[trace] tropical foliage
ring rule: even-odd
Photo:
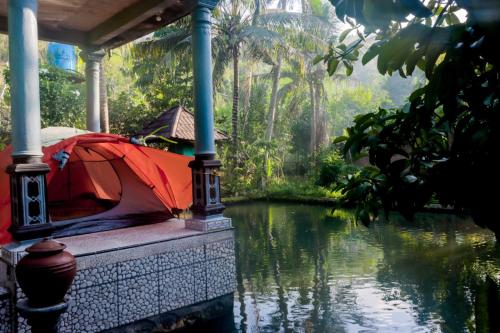
[[[485,195],[484,184],[495,185],[493,150],[497,142],[498,84],[497,55],[492,40],[497,27],[495,2],[488,1],[407,1],[331,0],[332,4],[318,0],[268,2],[264,1],[222,1],[214,12],[212,32],[216,125],[231,137],[231,144],[219,144],[219,157],[223,160],[224,194],[230,195],[260,192],[292,188],[309,193],[309,186],[323,187],[316,192],[343,190],[345,205],[360,203],[357,216],[366,222],[376,216],[380,207],[400,210],[408,217],[431,201],[473,213],[478,223],[488,224],[487,206],[492,206],[493,197]],[[192,108],[192,79],[190,18],[185,18],[140,41],[109,52],[104,60],[111,132],[133,135],[165,109],[179,104]],[[50,67],[42,56],[41,85],[43,125],[84,126],[84,91],[81,84]],[[9,113],[8,82],[0,79],[1,143],[8,143]],[[366,156],[371,164],[359,171],[348,164]],[[346,155],[342,160],[332,145],[332,136]],[[6,48],[2,48],[0,63],[4,72],[7,60]]]
[[[340,37],[356,33],[356,37],[352,42],[332,46],[323,60],[333,69],[340,63],[349,68],[359,57],[364,64],[376,58],[379,74],[399,73],[403,77],[413,74],[418,67],[425,72],[426,83],[411,94],[408,105],[397,109],[384,109],[356,117],[354,125],[347,130],[347,136],[339,138],[337,142],[344,141],[344,152],[353,155],[368,154],[371,164],[341,187],[346,196],[343,203],[358,204],[358,217],[366,223],[378,214],[379,207],[383,206],[385,210],[397,209],[408,217],[435,198],[443,206],[451,206],[458,210],[471,213],[477,223],[500,233],[500,225],[496,223],[495,200],[487,189],[500,186],[493,161],[499,142],[499,110],[500,106],[499,83],[500,75],[498,65],[500,54],[496,45],[497,33],[500,26],[500,4],[496,1],[410,1],[332,0],[337,16],[351,25]],[[371,37],[375,40],[366,51],[360,51]]]
[[[214,75],[215,114],[217,127],[227,133],[234,143],[219,145],[219,155],[225,167],[223,184],[225,194],[243,193],[283,184],[294,178],[312,186],[316,181],[324,150],[331,144],[330,137],[341,134],[344,127],[351,125],[353,115],[368,112],[382,101],[391,106],[390,93],[384,86],[388,80],[377,78],[375,66],[363,71],[355,71],[348,79],[343,72],[329,78],[326,65],[313,63],[317,57],[328,52],[329,44],[335,44],[342,26],[329,3],[321,0],[287,1],[278,2],[238,0],[221,2],[214,12],[212,36]],[[109,122],[111,132],[132,135],[166,109],[179,104],[192,110],[192,78],[190,21],[188,17],[158,31],[154,35],[117,49],[109,50],[102,63],[106,73],[105,89],[100,90],[108,95]],[[46,44],[42,42],[40,50],[41,58],[42,116],[44,125],[84,126],[84,94],[83,83],[77,83],[60,76],[54,81],[57,71],[49,66],[44,51]],[[8,142],[9,110],[8,87],[0,81],[5,90],[2,101],[2,129],[6,129],[2,142]],[[2,67],[8,62],[6,53],[1,60]],[[83,73],[84,64],[80,60],[78,70]]]

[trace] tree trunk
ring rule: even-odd
[[[282,55],[279,53],[277,63],[273,67],[273,75],[272,88],[269,108],[267,129],[265,139],[268,146],[266,150],[264,161],[264,175],[262,185],[264,187],[268,178],[270,178],[271,174],[269,164],[269,145],[273,137],[274,123],[276,115],[277,103],[277,95],[279,86],[280,74],[281,76]]]
[[[100,96],[100,110],[101,128],[104,133],[110,133],[109,122],[108,98],[107,93],[107,83],[104,62],[104,57],[100,62],[99,92]]]
[[[308,12],[308,10],[307,1],[305,0],[301,0],[301,5],[302,13],[304,13],[304,14]]]
[[[268,121],[265,140],[267,144],[264,160],[264,177],[262,177],[262,182],[261,184],[262,188],[265,187],[267,181],[270,177],[272,172],[270,165],[269,154],[269,146],[272,139],[274,126],[274,121],[276,116],[277,96],[278,89],[281,72],[282,58],[282,54],[281,50],[278,50],[278,57],[276,65],[273,66],[273,78],[271,96],[268,117]],[[280,8],[283,12],[287,12],[287,0],[281,0],[280,4]]]
[[[232,118],[232,135],[233,153],[236,155],[238,152],[238,114],[239,92],[239,49],[237,45],[233,49],[233,95]]]
[[[314,83],[311,81],[309,81],[310,98],[311,108],[311,115],[310,126],[311,124],[310,131],[311,129],[310,138],[310,155],[314,154],[316,145],[316,96]]]
[[[315,89],[315,123],[316,121],[315,127],[316,131],[315,132],[315,144],[314,151],[315,153],[318,149],[324,142],[325,129],[324,116],[322,112],[321,93],[321,88],[319,84],[316,84]]]
[[[281,72],[282,58],[281,53],[278,57],[277,64],[273,68],[273,78],[271,95],[270,102],[268,117],[268,121],[266,133],[266,141],[269,143],[272,139],[274,127],[274,123],[276,115],[277,99],[277,95],[278,91]]]
[[[245,96],[243,110],[243,117],[242,130],[241,128],[242,133],[245,133],[246,127],[248,122],[248,118],[250,110],[250,105],[252,89],[253,77],[253,63],[250,63],[248,73],[247,80],[247,84],[246,86],[247,90]]]

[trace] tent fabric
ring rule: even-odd
[[[162,211],[170,212],[174,209],[186,209],[192,203],[191,174],[188,164],[193,158],[152,148],[131,144],[127,138],[112,134],[88,133],[67,138],[59,142],[43,148],[43,162],[48,164],[51,171],[47,174],[49,213],[52,222],[63,221],[80,222],[101,219],[115,219],[132,214],[144,214]],[[9,177],[5,170],[10,163],[12,147],[8,146],[0,155],[0,244],[8,243],[11,239],[8,229],[11,224]],[[64,165],[58,157],[64,151],[69,158]]]

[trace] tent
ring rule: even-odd
[[[171,217],[176,210],[186,209],[192,201],[191,184],[191,171],[187,165],[193,158],[130,143],[129,139],[118,135],[93,133],[75,135],[75,131],[57,128],[42,131],[42,137],[45,143],[43,149],[43,162],[48,164],[51,170],[47,176],[49,217],[56,228],[56,236],[60,236],[104,230],[136,224],[153,222]],[[0,226],[0,244],[10,241],[8,229],[11,223],[9,176],[4,170],[11,162],[11,146],[0,152]]]

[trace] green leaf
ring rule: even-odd
[[[377,56],[380,50],[381,45],[380,42],[377,42],[370,46],[370,47],[365,53],[362,58],[362,64],[364,65],[370,61],[375,57]]]
[[[322,55],[317,55],[313,60],[313,65],[315,65],[322,61],[323,59],[324,61],[324,56]]]
[[[406,78],[405,72],[404,72],[402,68],[399,68],[398,71],[400,75],[402,78]]]
[[[380,49],[377,63],[377,67],[380,73],[384,75],[387,71],[392,72],[400,69],[404,63],[411,55],[415,45],[429,30],[424,26],[420,24],[412,24],[401,30],[385,44]]]
[[[409,100],[411,102],[415,101],[415,100],[423,95],[426,91],[426,87],[424,87],[416,90],[410,95]]]
[[[336,137],[333,141],[334,144],[337,144],[345,141],[349,138],[346,136],[338,136],[340,137]]]
[[[453,28],[449,27],[444,28],[436,29],[432,33],[425,55],[425,73],[428,78],[432,75],[436,62],[441,54],[445,51],[445,48],[449,40]]]
[[[350,33],[355,29],[353,28],[349,28],[351,29],[344,30],[340,35],[338,40],[341,44],[349,34]]]
[[[419,179],[416,176],[409,174],[405,176],[404,175],[403,179],[405,182],[410,184],[414,183]]]
[[[445,20],[448,25],[453,25],[460,24],[460,20],[457,15],[453,13],[450,13],[445,16]]]
[[[409,56],[406,60],[406,74],[411,76],[419,60],[421,60],[424,54],[425,54],[425,49],[423,48],[419,48],[421,49],[418,49]]]
[[[428,79],[432,75],[436,62],[438,59],[443,50],[442,46],[438,45],[430,45],[427,50],[425,56],[425,72]]]
[[[400,3],[408,9],[409,9],[411,13],[418,17],[428,17],[432,15],[432,14],[431,10],[424,5],[420,0],[400,0]]]
[[[331,76],[335,73],[337,69],[339,64],[339,60],[335,58],[332,58],[328,60],[327,70],[329,75]]]

